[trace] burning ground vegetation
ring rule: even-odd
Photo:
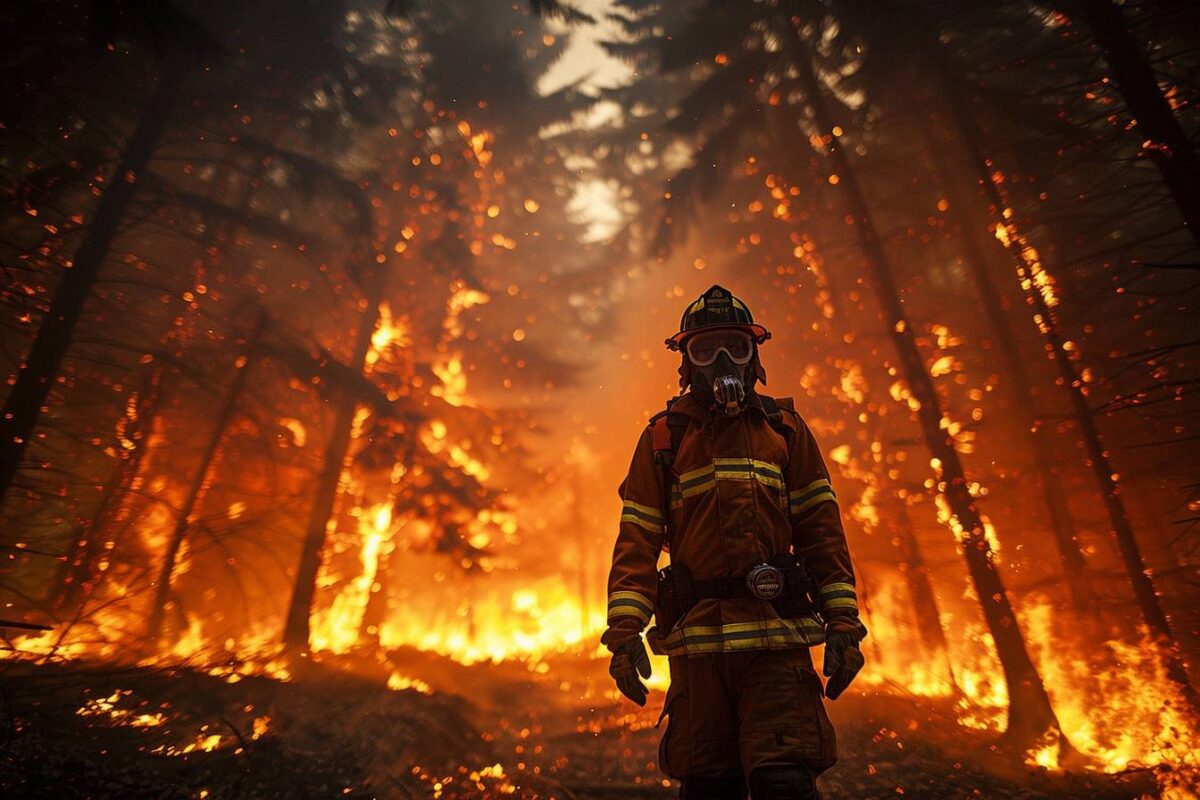
[[[590,654],[556,654],[533,660],[468,665],[413,649],[400,649],[377,658],[323,658],[287,679],[250,669],[205,669],[196,665],[116,667],[82,663],[8,663],[4,675],[7,728],[0,786],[8,797],[249,798],[329,797],[442,798],[668,798],[678,790],[656,770],[660,692],[653,692],[645,710],[633,707],[610,690],[600,662]],[[1185,774],[1172,767],[1132,764],[1107,772],[1100,763],[1073,773],[1021,764],[997,751],[994,734],[961,726],[959,705],[944,697],[917,697],[868,685],[841,698],[832,709],[843,757],[822,784],[828,798],[953,797],[1016,798],[1088,797],[1099,798],[1186,797]]]
[[[184,797],[584,798],[673,797],[678,788],[657,770],[659,718],[667,664],[655,656],[650,702],[641,710],[619,696],[607,676],[605,656],[590,645],[510,631],[504,651],[500,635],[472,647],[467,633],[431,647],[352,644],[299,656],[265,650],[251,656],[200,644],[130,660],[117,651],[70,645],[49,656],[53,633],[10,638],[0,673],[6,723],[0,789],[13,798]],[[921,667],[908,655],[890,658],[882,618],[876,623],[876,643],[867,645],[868,669],[846,695],[829,705],[838,732],[841,760],[821,781],[827,798],[957,797],[1004,798],[1194,798],[1200,774],[1192,719],[1150,646],[1105,644],[1118,668],[1095,670],[1079,655],[1072,669],[1044,673],[1063,729],[1077,752],[1064,753],[1053,740],[1022,753],[1002,736],[1008,703],[996,663],[965,640],[949,661]],[[535,598],[511,597],[513,615],[534,610]],[[578,614],[580,608],[564,599],[562,613]],[[1046,618],[1028,622],[1035,632]]]

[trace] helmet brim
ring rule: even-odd
[[[761,344],[771,337],[771,333],[763,326],[756,323],[731,323],[727,324],[705,325],[685,331],[680,331],[664,341],[669,350],[681,350],[686,339],[698,333],[724,329],[732,329],[741,330],[751,335],[756,344]]]

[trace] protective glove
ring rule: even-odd
[[[609,671],[621,693],[640,706],[645,706],[648,690],[639,678],[639,672],[642,678],[650,678],[652,671],[649,655],[641,637],[635,636],[617,647],[611,658]]]
[[[836,630],[827,632],[824,653],[823,673],[828,679],[825,688],[825,696],[834,700],[844,692],[864,665],[864,658],[858,646],[861,637],[855,632]]]

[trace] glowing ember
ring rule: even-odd
[[[398,673],[392,673],[387,682],[388,688],[395,691],[413,690],[425,694],[432,694],[433,690],[427,683],[419,679],[403,676]]]

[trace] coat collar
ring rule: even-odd
[[[700,420],[704,420],[710,417],[710,408],[697,399],[690,390],[679,397],[670,407],[671,412],[678,411]],[[747,410],[754,409],[765,417],[766,413],[761,401],[760,395],[754,391],[750,391],[747,403]]]

